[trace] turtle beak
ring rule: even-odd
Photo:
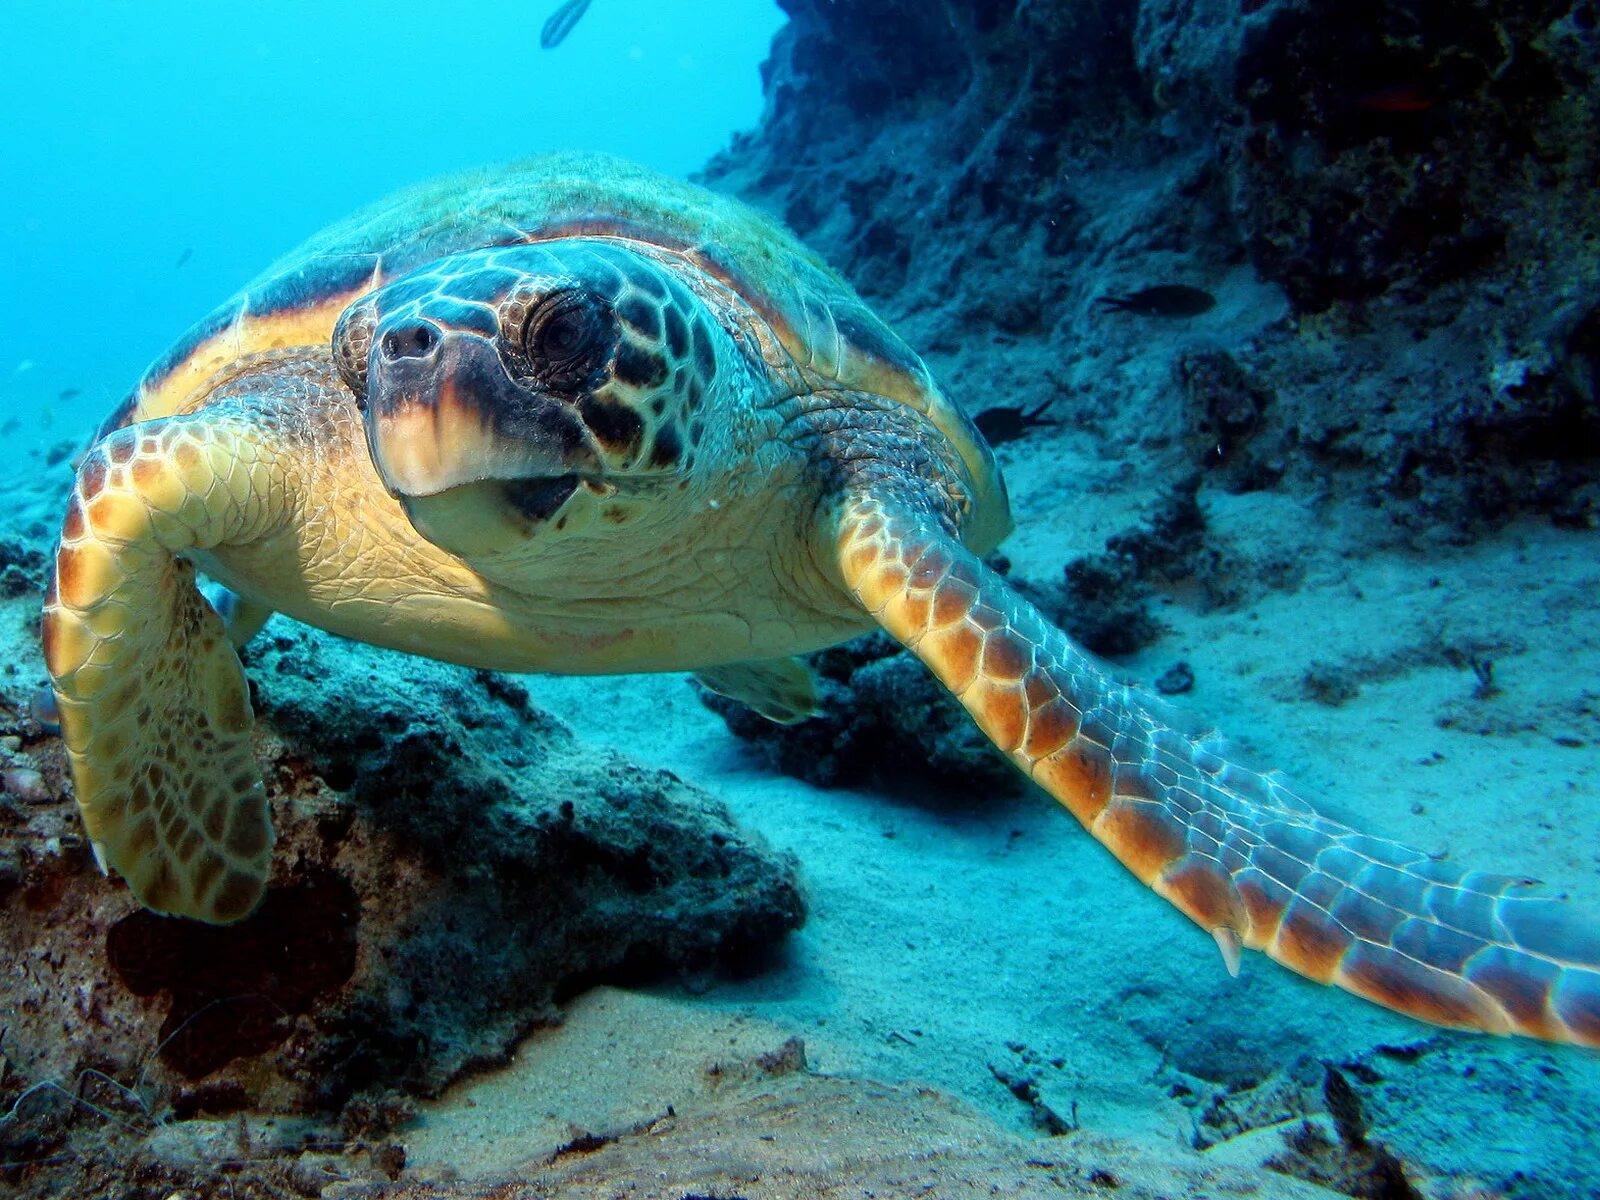
[[[376,330],[368,370],[366,429],[371,456],[389,492],[401,498],[432,496],[464,484],[493,480],[518,480],[600,470],[600,457],[586,428],[570,405],[519,386],[510,378],[492,342],[477,333],[445,330],[429,319],[413,319]]]
[[[564,504],[585,477],[599,473],[601,460],[591,434],[569,404],[520,386],[510,377],[493,343],[477,332],[448,329],[431,320],[415,317],[382,325],[375,331],[368,365],[365,428],[371,458],[387,490],[400,501],[418,532],[442,547],[463,556],[529,533]]]

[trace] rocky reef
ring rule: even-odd
[[[1600,162],[1600,59],[1593,2],[1341,4],[1328,0],[937,0],[929,5],[783,0],[790,18],[767,65],[764,123],[709,164],[703,178],[778,214],[835,264],[923,351],[948,392],[976,415],[994,406],[1046,412],[1056,427],[1024,434],[1115,474],[1046,484],[1038,517],[1069,524],[1073,487],[1112,488],[1142,504],[1140,519],[1046,574],[1030,562],[1017,582],[1089,648],[1114,657],[1136,653],[1160,636],[1159,599],[1198,590],[1204,605],[1228,610],[1263,592],[1297,586],[1305,568],[1283,550],[1205,528],[1210,498],[1273,489],[1306,497],[1337,554],[1465,541],[1528,514],[1581,530],[1600,524],[1600,214],[1592,187]],[[780,761],[816,767],[804,733],[735,722]],[[860,741],[894,723],[869,693],[841,707]],[[1210,297],[1215,306],[1163,312],[1162,291],[1181,288]],[[1190,529],[1171,543],[1172,495],[1192,497]],[[1152,292],[1149,304],[1106,303]]]
[[[790,17],[765,68],[766,116],[705,168],[704,181],[775,212],[835,265],[924,353],[949,393],[972,412],[1016,410],[1001,450],[1023,521],[998,568],[1085,645],[1125,661],[1160,647],[1172,607],[1229,614],[1305,580],[1303,549],[1219,515],[1241,496],[1290,496],[1325,562],[1461,546],[1520,519],[1581,533],[1600,526],[1600,54],[1595,0],[779,0]],[[32,628],[60,489],[53,482],[0,527],[0,960],[0,1181],[21,1196],[66,1194],[778,1196],[897,1195],[1163,1195],[1202,1190],[1395,1196],[1475,1194],[1465,1172],[1433,1194],[1419,1188],[1386,1139],[1437,1147],[1452,1104],[1485,1126],[1513,1106],[1566,1147],[1594,1144],[1582,1073],[1543,1048],[1504,1056],[1432,1031],[1325,1063],[1293,1057],[1307,1018],[1222,1039],[1207,1012],[1174,1015],[1168,979],[1138,972],[1098,1010],[1064,986],[1029,1008],[1057,1041],[1005,1041],[988,1065],[1004,1103],[1021,1102],[1053,1139],[1026,1144],[929,1089],[812,1075],[802,1049],[752,1064],[718,1104],[572,1139],[513,1178],[426,1183],[403,1179],[405,1128],[420,1102],[489,1065],[589,984],[748,973],[768,964],[806,914],[792,859],[769,849],[697,786],[581,742],[507,678],[373,652],[279,623],[245,653],[280,843],[273,889],[257,916],[225,932],[149,916],[96,870],[71,808],[60,745],[27,704],[40,676]],[[880,635],[815,657],[826,715],[782,730],[715,696],[705,700],[778,768],[822,785],[892,785],[929,799],[990,798],[1025,786],[924,671]],[[1080,1124],[1066,1091],[1081,1028],[1114,1023],[1161,1062],[1138,1086],[1187,1110],[1199,1161],[1164,1130],[1172,1161],[1125,1153]],[[1414,652],[1319,645],[1338,662],[1298,685],[1329,711],[1418,664],[1448,664],[1484,694],[1453,702],[1458,725],[1502,733],[1510,718],[1472,706],[1491,694],[1493,658],[1520,645],[1501,630],[1482,642],[1443,638]],[[1496,1194],[1556,1198],[1600,1187],[1593,1163],[1477,1171]],[[1582,750],[1600,711],[1588,694],[1545,701],[1567,721],[1560,745]],[[1228,1003],[1271,1008],[1291,986],[1246,979]],[[895,1051],[938,1037],[873,1028]],[[1187,691],[1195,672],[1175,662],[1160,688]],[[1063,894],[1084,885],[1053,866],[1040,876]],[[825,1142],[847,1165],[807,1155]]]
[[[160,1120],[242,1112],[299,1118],[305,1136],[374,1143],[462,1073],[502,1062],[529,1028],[558,1019],[558,1001],[600,981],[643,981],[759,968],[805,916],[792,862],[735,826],[717,800],[673,776],[587,746],[531,704],[522,685],[496,675],[378,654],[299,627],[261,638],[246,654],[259,721],[258,746],[278,827],[277,873],[262,908],[240,925],[222,928],[149,914],[95,868],[69,796],[61,742],[29,714],[29,674],[0,685],[0,955],[8,965],[0,990],[0,1178],[23,1194],[61,1194],[64,1145],[126,1126],[154,1131]],[[27,640],[40,594],[0,601],[12,661],[37,662]],[[29,571],[35,550],[10,555]]]
[[[875,634],[812,656],[822,713],[795,726],[778,726],[741,704],[700,688],[702,702],[723,717],[732,733],[757,745],[775,768],[824,787],[863,784],[922,794],[926,800],[1010,792],[1020,787],[1020,777],[923,667],[885,634]]]
[[[1600,323],[1597,90],[1596,6],[1589,0],[1357,3],[1322,0],[940,0],[924,4],[783,0],[791,18],[768,65],[764,124],[710,164],[704,178],[775,211],[836,264],[926,352],[952,395],[971,408],[1050,401],[1052,415],[1134,463],[1132,487],[1203,467],[1208,485],[1238,490],[1289,482],[1375,511],[1364,538],[1460,536],[1529,511],[1592,527],[1600,425],[1596,378]],[[1187,322],[1181,340],[1157,336],[1167,369],[1148,375],[1128,362],[1171,317],[1118,313],[1096,302],[1106,295],[1173,283],[1210,290],[1218,308]]]

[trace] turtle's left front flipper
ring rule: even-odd
[[[223,622],[196,586],[190,552],[253,542],[282,527],[290,502],[271,423],[232,400],[190,415],[139,423],[114,432],[93,447],[80,466],[43,615],[42,638],[85,827],[103,864],[121,873],[144,905],[161,912],[225,923],[246,916],[264,892],[273,839],[265,794],[251,745],[253,720],[246,681]]]
[[[841,578],[863,607],[929,667],[1016,765],[1059,800],[1139,878],[1214,935],[1232,969],[1241,946],[1258,949],[1313,980],[1337,985],[1391,1008],[1438,1024],[1600,1045],[1600,928],[1566,903],[1516,879],[1469,871],[1391,841],[1364,835],[1317,814],[1294,797],[1276,775],[1262,775],[1228,761],[1225,745],[1183,734],[1160,718],[1161,706],[1115,680],[963,546],[931,504],[890,493],[859,495],[839,509],[833,533]]]

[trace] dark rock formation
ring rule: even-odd
[[[46,558],[42,552],[17,539],[0,540],[0,597],[9,598],[30,594],[38,594],[43,592]]]
[[[241,925],[220,928],[150,915],[96,871],[66,794],[61,744],[27,719],[15,693],[0,703],[7,794],[0,795],[0,960],[0,1113],[45,1080],[71,1091],[89,1082],[138,1116],[234,1111],[339,1113],[363,1126],[406,1111],[403,1094],[432,1095],[468,1068],[500,1061],[528,1028],[554,1018],[561,997],[598,980],[645,980],[690,971],[752,969],[803,917],[792,866],[734,827],[718,802],[674,777],[586,747],[503,677],[388,656],[297,628],[249,651],[260,721],[259,746],[279,834],[274,882],[262,907]],[[0,1126],[0,1162],[48,1157],[74,1121],[100,1123],[91,1110],[52,1108],[46,1086]]]
[[[1471,276],[1508,259],[1527,263],[1596,228],[1597,213],[1576,195],[1571,182],[1592,175],[1600,155],[1587,98],[1597,60],[1578,23],[1593,4],[1540,1],[1507,4],[1358,0],[1354,3],[1270,4],[1242,22],[1233,79],[1239,133],[1230,146],[1248,244],[1264,275],[1282,283],[1300,311],[1320,311],[1337,302],[1367,300],[1400,288],[1404,301],[1419,302],[1443,284]],[[1192,22],[1207,5],[1170,4],[1172,22]]]
[[[710,164],[706,177],[780,214],[899,322],[958,399],[972,408],[1055,400],[1054,414],[1094,435],[1111,455],[1134,451],[1152,467],[1134,486],[1159,481],[1185,434],[1219,414],[1184,410],[1197,401],[1179,349],[1173,377],[1157,390],[1094,362],[1110,347],[1148,356],[1143,323],[1092,308],[1096,296],[1152,283],[1211,283],[1249,266],[1258,280],[1282,287],[1293,318],[1273,324],[1208,316],[1203,330],[1226,332],[1236,364],[1277,400],[1251,418],[1248,470],[1231,464],[1220,482],[1231,488],[1287,483],[1382,507],[1373,536],[1461,534],[1533,509],[1570,524],[1594,525],[1600,413],[1595,394],[1600,218],[1592,187],[1600,161],[1599,54],[1594,0],[1336,2],[1332,0],[1037,0],[1020,6],[976,0],[894,5],[785,0],[792,17],[767,67],[768,109],[762,129]],[[1331,337],[1343,342],[1336,360],[1319,349]]]

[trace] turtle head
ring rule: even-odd
[[[369,452],[382,480],[422,536],[463,558],[518,550],[541,531],[624,524],[651,486],[691,469],[690,421],[717,372],[711,315],[659,264],[605,242],[571,240],[493,248],[452,256],[385,284],[345,311],[333,335],[333,358],[364,415]]]

